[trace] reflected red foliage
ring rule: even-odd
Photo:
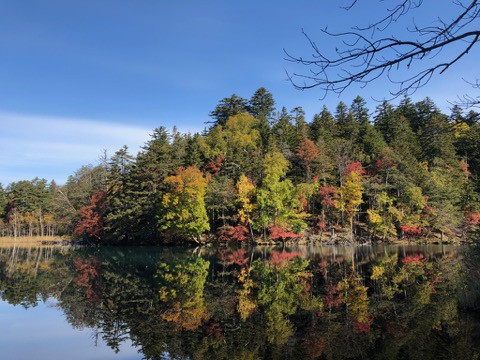
[[[405,264],[421,264],[425,262],[426,260],[426,259],[423,254],[416,254],[412,255],[409,255],[402,259],[402,263]]]
[[[276,251],[272,251],[270,254],[270,258],[269,260],[270,264],[271,264],[277,268],[280,268],[284,266],[291,260],[298,257],[302,257],[303,255],[302,253],[296,252],[291,252],[281,251],[283,252]]]
[[[337,308],[342,302],[341,294],[340,294],[338,285],[326,285],[325,287],[326,293],[323,297],[323,299],[324,303],[327,308],[332,309]]]
[[[435,284],[442,283],[442,280],[439,278],[433,278],[435,279],[431,279],[429,280],[431,287],[431,292],[432,294],[436,293],[436,289]]]
[[[101,298],[100,294],[95,289],[95,285],[96,281],[99,277],[101,264],[100,261],[94,258],[83,260],[80,258],[73,259],[73,263],[75,267],[75,270],[78,274],[74,280],[75,284],[81,287],[84,287],[86,291],[86,297],[88,301],[94,302],[98,302]]]
[[[327,341],[322,337],[320,333],[316,332],[312,332],[307,334],[303,342],[303,346],[305,350],[308,355],[307,359],[316,359],[321,357],[327,345]]]
[[[208,336],[212,336],[216,339],[223,337],[223,330],[219,322],[217,321],[212,321],[207,324],[206,323],[205,329],[206,333]]]
[[[328,262],[326,260],[322,260],[318,265],[320,269],[324,269],[328,266]]]
[[[229,250],[220,251],[219,254],[220,259],[225,263],[226,266],[235,264],[236,265],[243,266],[247,264],[249,260],[250,255],[247,251],[242,249],[239,249],[235,251],[227,251]]]

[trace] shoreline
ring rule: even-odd
[[[54,236],[42,236],[44,237],[36,236],[31,237],[0,237],[0,247],[21,246],[29,247],[32,246],[38,247],[45,246],[66,246],[74,244],[74,240],[70,238],[66,237]]]
[[[443,240],[434,236],[430,238],[417,238],[401,239],[395,238],[388,240],[372,240],[364,237],[360,237],[353,241],[348,237],[338,235],[334,237],[321,237],[317,235],[310,235],[299,239],[291,240],[286,240],[285,242],[259,238],[252,242],[237,242],[239,246],[251,245],[256,246],[286,246],[288,247],[300,245],[322,245],[359,246],[385,244],[386,245],[423,245],[425,244],[466,245],[475,243],[474,239],[447,238]],[[4,247],[19,246],[24,247],[59,246],[72,246],[76,245],[85,246],[95,245],[64,236],[45,236],[43,237],[0,237],[0,247]],[[235,241],[227,242],[219,242],[211,241],[200,245],[205,247],[216,246],[226,246],[235,244]],[[152,245],[159,247],[184,246],[189,246],[189,243],[183,243],[175,244],[167,243]],[[96,246],[119,246],[118,244],[98,244],[97,242]],[[144,246],[144,244],[122,244],[121,246]]]

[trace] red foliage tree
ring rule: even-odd
[[[225,159],[223,156],[218,156],[213,160],[209,161],[205,166],[205,171],[210,173],[213,175],[215,175],[219,173],[224,163]]]
[[[479,225],[480,223],[480,213],[467,209],[465,212],[465,219],[464,221],[466,225],[473,228]]]
[[[273,223],[269,228],[269,235],[270,239],[277,241],[280,240],[284,242],[290,239],[293,239],[301,237],[301,235],[294,232],[288,229],[285,225],[276,223]]]
[[[223,227],[219,230],[217,240],[222,242],[237,241],[241,242],[247,240],[249,237],[249,232],[248,228],[242,225],[238,225],[236,226],[227,226]]]
[[[335,201],[338,197],[338,191],[336,187],[332,186],[323,186],[319,189],[318,193],[321,199],[321,203],[322,207],[327,209],[332,208],[336,208],[336,201]]]
[[[397,168],[397,164],[393,161],[391,153],[391,149],[388,148],[381,153],[375,162],[375,171],[378,173],[385,173],[392,169],[393,169]]]
[[[332,210],[337,208],[336,200],[338,197],[338,189],[333,186],[323,186],[318,190],[318,194],[320,197],[320,201],[322,206],[322,210],[320,216],[319,221],[317,224],[318,229],[322,232],[328,230],[327,221],[327,214]]]
[[[400,227],[401,229],[403,234],[407,236],[417,236],[421,234],[422,233],[422,229],[418,227],[414,226],[402,225]]]
[[[307,138],[303,138],[299,145],[296,153],[299,158],[304,162],[306,171],[306,179],[310,181],[311,173],[311,166],[313,161],[319,154],[318,148],[315,143],[311,140]]]
[[[362,321],[359,321],[355,319],[353,319],[353,326],[354,332],[359,333],[370,333],[371,331],[371,326],[373,322],[373,319],[369,317],[369,318],[366,319]]]
[[[77,225],[75,232],[80,235],[86,235],[90,237],[99,239],[103,233],[104,229],[104,217],[106,209],[106,193],[103,191],[94,191],[91,196],[90,200],[90,204],[81,208],[79,212],[81,218]]]
[[[351,172],[355,172],[359,174],[360,175],[365,175],[366,173],[361,163],[362,162],[352,162],[347,165],[346,173],[345,176],[348,176]]]
[[[468,178],[471,174],[471,172],[467,169],[469,168],[469,164],[463,160],[461,160],[460,164],[460,168],[464,175]]]

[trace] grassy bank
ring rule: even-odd
[[[44,245],[46,246],[59,245],[64,245],[70,243],[71,239],[67,237],[49,236],[45,236],[41,237],[37,236],[35,237],[0,237],[0,247],[5,246],[9,247],[14,245],[23,246],[40,246]]]

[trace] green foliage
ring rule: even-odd
[[[284,179],[290,164],[280,152],[274,152],[265,154],[263,172],[263,179],[262,184],[257,193],[258,214],[259,220],[257,224],[262,227],[264,231],[272,224],[279,223],[292,227],[297,231],[302,229],[305,225],[302,219],[303,215],[300,212],[301,205],[298,199],[295,195],[295,188],[292,182],[288,179]]]
[[[323,304],[320,298],[308,296],[305,291],[309,284],[313,275],[307,269],[309,262],[297,256],[291,260],[285,260],[279,267],[268,262],[264,262],[259,259],[255,260],[248,271],[242,271],[239,277],[242,287],[239,291],[239,302],[238,309],[244,322],[250,316],[257,306],[265,312],[267,322],[266,332],[268,341],[275,346],[283,346],[292,335],[294,331],[293,325],[287,317],[296,313],[299,308],[312,311],[322,310]]]
[[[159,214],[159,224],[161,230],[165,230],[170,234],[181,239],[189,239],[197,242],[201,242],[201,235],[210,228],[205,206],[205,195],[208,182],[200,170],[194,167],[189,167],[185,169],[179,168],[177,175],[168,177],[163,181],[167,188],[163,196]]]
[[[159,294],[160,301],[166,306],[166,310],[162,314],[162,318],[167,321],[174,323],[175,328],[179,330],[193,330],[199,327],[204,320],[208,319],[204,295],[204,289],[210,263],[200,258],[190,258],[185,258],[174,264],[160,263],[155,276],[160,285]]]
[[[233,93],[231,97],[222,99],[212,112],[211,111],[209,115],[214,119],[214,125],[218,125],[223,126],[229,118],[233,116],[238,115],[247,111],[247,100],[244,99]]]
[[[365,100],[358,95],[349,106],[340,101],[333,114],[325,107],[309,121],[301,107],[275,109],[275,102],[270,92],[261,87],[247,100],[237,95],[222,99],[212,112],[213,126],[199,134],[181,134],[175,127],[170,132],[164,127],[154,128],[150,139],[136,156],[131,156],[125,146],[108,159],[105,153],[98,166],[82,166],[62,185],[38,179],[13,183],[0,190],[0,235],[8,236],[72,234],[80,224],[81,210],[88,206],[93,194],[106,191],[104,222],[101,241],[112,243],[158,243],[178,238],[198,240],[206,231],[216,232],[221,226],[248,226],[252,239],[272,226],[307,235],[320,231],[321,237],[334,229],[344,237],[349,226],[351,235],[371,236],[385,240],[402,236],[431,238],[466,239],[475,233],[475,226],[470,224],[480,209],[480,115],[472,110],[466,115],[456,106],[448,117],[428,98],[416,103],[406,97],[396,107],[385,101],[378,106],[372,125]],[[195,196],[173,185],[180,169],[197,169],[197,177],[210,180],[208,185],[193,186]],[[334,205],[324,206],[325,199],[316,193],[319,188],[336,189]],[[352,174],[348,167],[358,162],[364,166],[362,174]]]

